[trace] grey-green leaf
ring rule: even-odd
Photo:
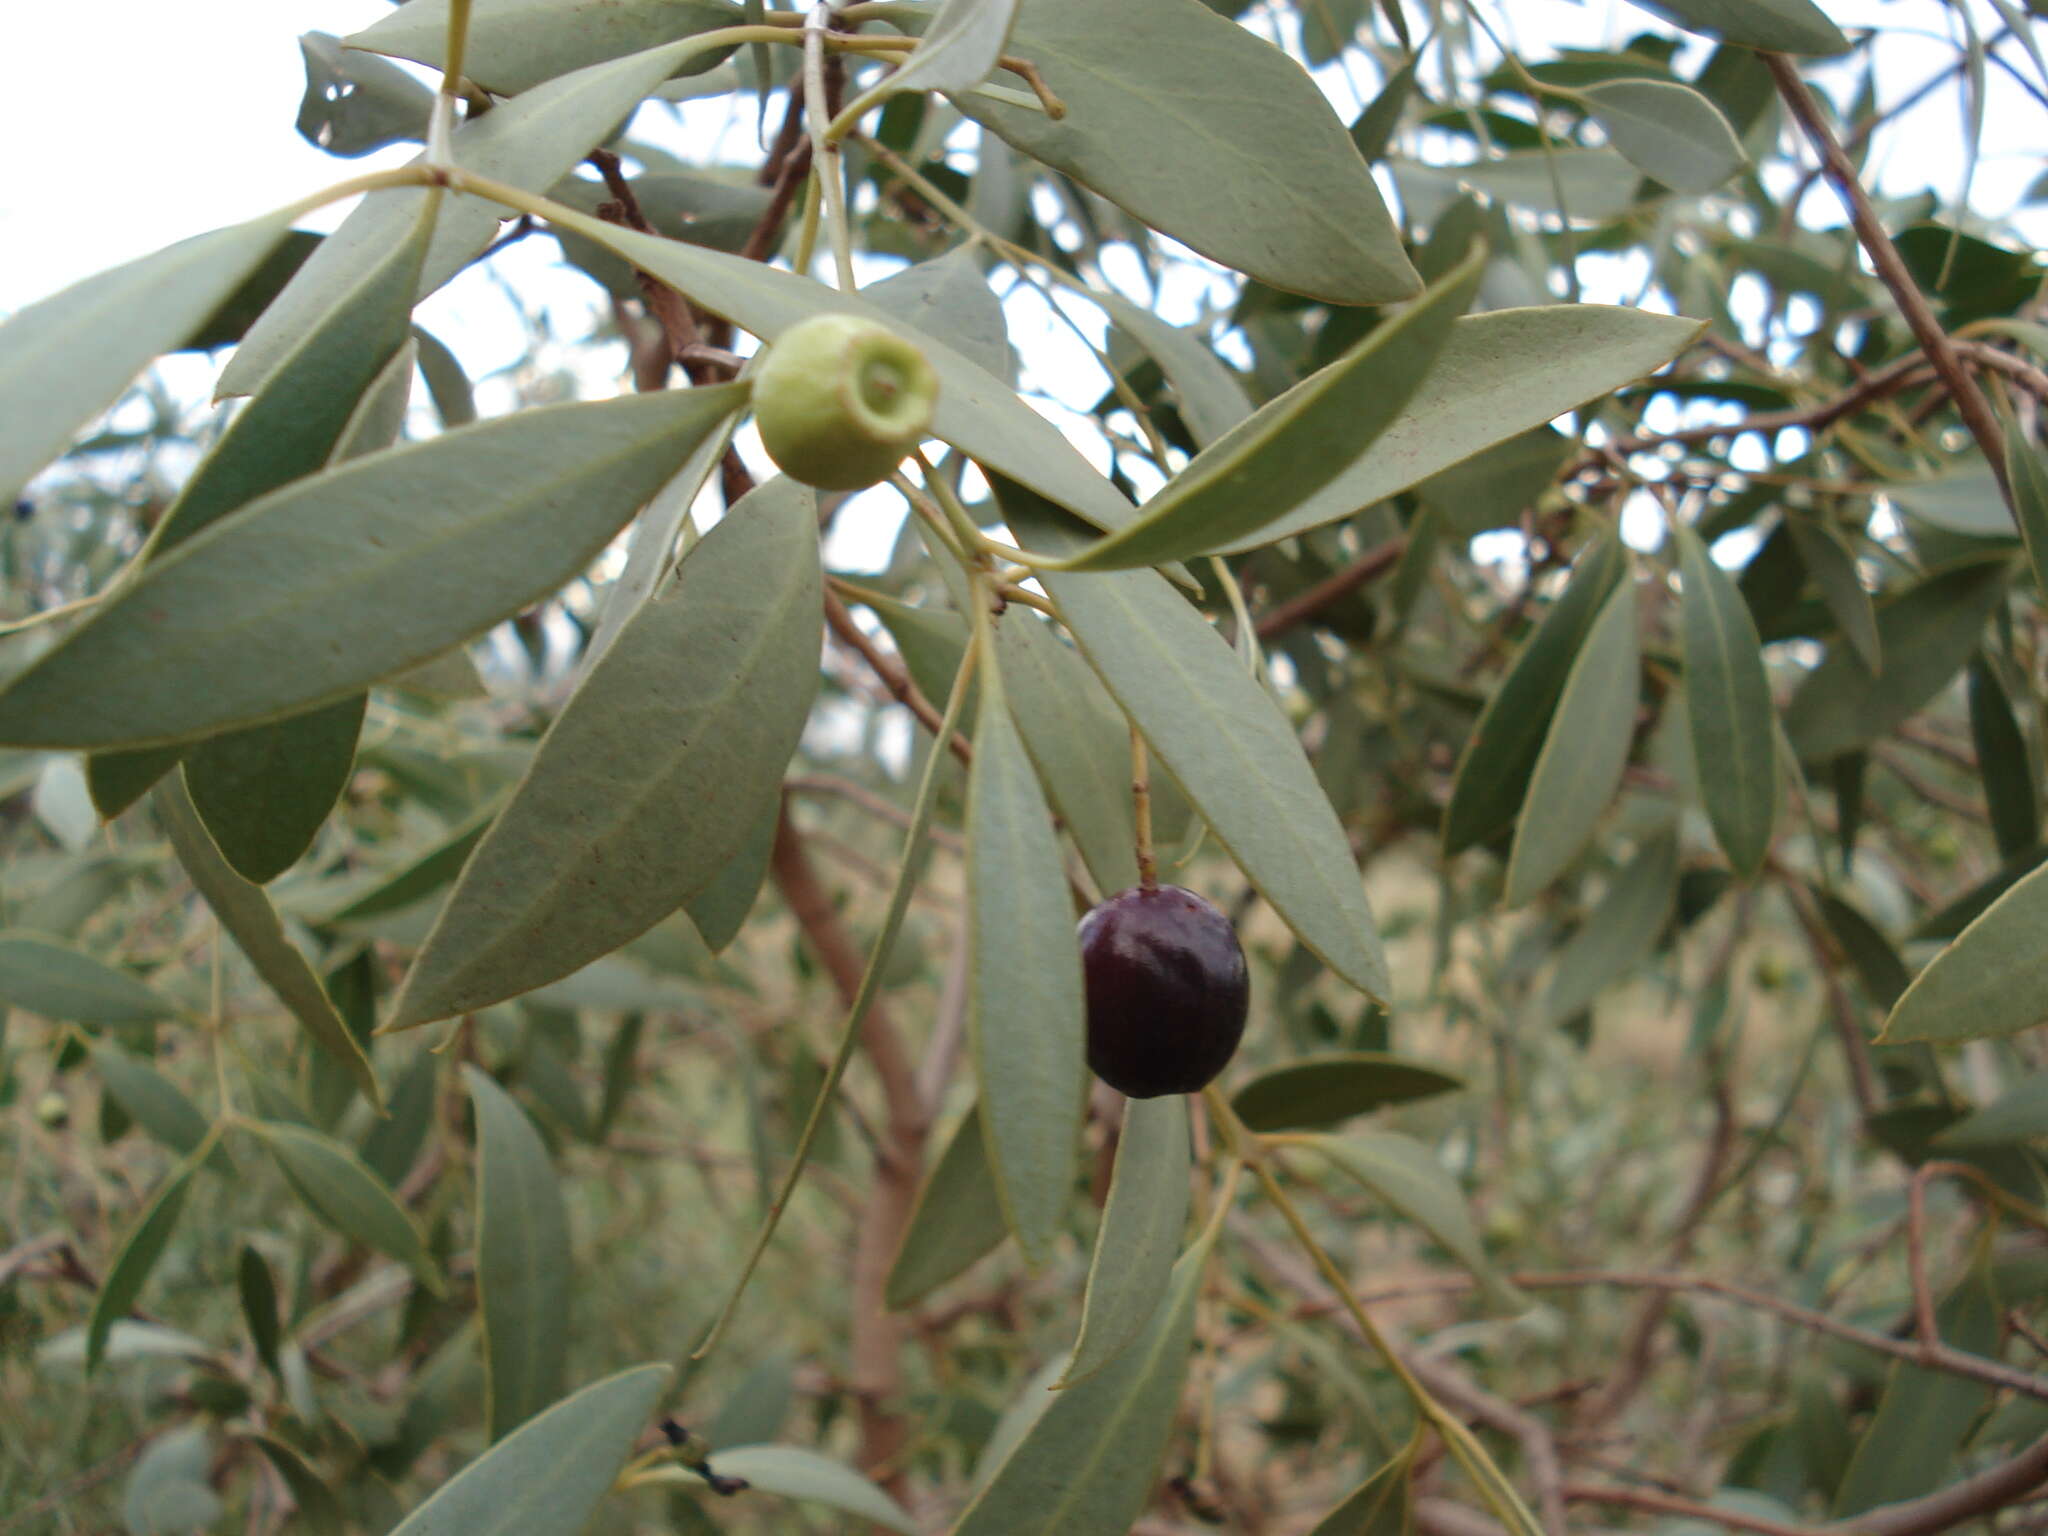
[[[882,1489],[846,1465],[804,1448],[784,1445],[759,1444],[718,1451],[710,1458],[710,1467],[718,1476],[743,1478],[751,1492],[824,1505],[904,1536],[918,1536],[919,1527]]]
[[[2000,859],[2017,858],[2035,847],[2040,841],[2041,824],[2039,790],[2033,756],[2015,714],[2013,702],[1998,668],[1982,653],[1969,666],[1967,698],[1978,771]]]
[[[463,74],[499,93],[516,95],[573,70],[598,65],[742,21],[742,8],[728,0],[506,0],[476,0],[471,8]],[[387,54],[438,68],[445,61],[450,11],[448,0],[418,0],[343,40],[349,48]],[[697,51],[691,72],[711,68],[733,50],[728,47]],[[457,141],[457,163],[469,164]]]
[[[187,1536],[193,1532],[215,1529],[225,1510],[210,1483],[213,1454],[210,1435],[204,1425],[193,1421],[156,1436],[137,1459],[127,1479],[122,1506],[122,1521],[128,1536]]]
[[[923,1185],[885,1285],[885,1303],[892,1311],[906,1308],[957,1276],[1000,1245],[1009,1232],[987,1153],[987,1146],[978,1104],[957,1124]]]
[[[199,820],[181,779],[173,779],[158,788],[152,802],[163,820],[176,857],[225,930],[316,1045],[347,1068],[373,1107],[381,1113],[383,1100],[373,1067],[359,1042],[341,1018],[307,960],[285,934],[280,919],[261,888],[242,878],[229,866]]]
[[[1138,884],[1128,723],[1083,659],[1049,627],[1016,610],[998,627],[997,648],[1014,716],[1046,790],[1102,894],[1113,894]]]
[[[1178,1260],[1143,1335],[1095,1375],[1055,1393],[954,1526],[952,1536],[1124,1536],[1149,1499],[1174,1424],[1192,1345],[1195,1305],[1214,1236],[1212,1228]],[[1044,1387],[1035,1381],[1026,1393],[1043,1393]]]
[[[470,1065],[462,1071],[475,1109],[479,1155],[476,1275],[484,1332],[489,1438],[495,1443],[562,1395],[572,1272],[569,1226],[559,1184],[545,1144],[521,1108],[488,1076]]]
[[[1413,1455],[1407,1451],[1382,1465],[1315,1526],[1307,1536],[1410,1536],[1411,1518]]]
[[[999,380],[1013,379],[1016,367],[1002,304],[988,284],[971,245],[964,244],[933,260],[916,264],[859,290],[862,296],[886,312],[943,341]]]
[[[179,242],[107,273],[98,273],[11,316],[0,328],[0,492],[9,503],[34,472],[63,452],[78,429],[115,399],[141,368],[159,354],[174,349],[229,296],[279,242],[289,224],[285,215],[273,214]],[[80,337],[94,337],[93,345],[80,346]]]
[[[1380,999],[1391,992],[1384,953],[1344,831],[1285,716],[1214,628],[1155,572],[1137,571],[1092,574],[1046,572],[1044,583],[1087,659],[1247,876],[1306,946],[1351,984]],[[1023,544],[1057,554],[1080,547],[1085,538],[1071,521],[1019,486],[997,479],[995,488],[1006,517]]]
[[[211,1123],[182,1091],[147,1062],[111,1043],[99,1042],[91,1047],[95,1066],[107,1090],[136,1123],[158,1141],[184,1157],[194,1154],[206,1137]],[[232,1175],[233,1167],[222,1147],[215,1146],[206,1165],[214,1171]]]
[[[1879,609],[1877,619],[1884,670],[1873,674],[1852,646],[1833,646],[1824,661],[1805,677],[1784,710],[1783,724],[1791,745],[1803,761],[1821,761],[1867,747],[1918,711],[1962,669],[1977,646],[1986,620],[2004,598],[2011,565],[2004,555],[1965,561],[1935,573]]]
[[[1304,1142],[1408,1220],[1423,1228],[1475,1276],[1493,1306],[1511,1310],[1524,1304],[1520,1294],[1491,1266],[1472,1221],[1461,1189],[1427,1146],[1393,1132],[1353,1131],[1340,1135],[1311,1136]]]
[[[1461,1090],[1464,1081],[1426,1063],[1381,1052],[1341,1052],[1305,1057],[1266,1071],[1233,1094],[1232,1109],[1251,1130],[1266,1132],[1322,1127],[1385,1106]]]
[[[1021,0],[947,0],[923,31],[915,51],[854,103],[850,110],[866,111],[889,97],[905,91],[959,91],[978,84],[993,71],[1008,42]]]
[[[100,1026],[144,1024],[175,1016],[178,1007],[135,976],[44,935],[17,931],[0,934],[0,1004],[17,1007],[53,1020]]]
[[[1483,450],[1547,422],[1660,367],[1687,346],[1702,330],[1699,322],[1627,308],[1580,304],[1505,310],[1458,319],[1431,369],[1395,419],[1329,483],[1257,534],[1226,546],[1232,553],[1347,517]]]
[[[1857,572],[1856,558],[1840,531],[1830,521],[1788,515],[1785,523],[1802,564],[1815,583],[1831,616],[1869,672],[1876,674],[1882,667],[1882,644],[1877,625],[1875,607]]]
[[[191,1183],[192,1169],[180,1168],[161,1186],[123,1244],[97,1294],[84,1339],[87,1370],[95,1369],[104,1357],[110,1330],[130,1311],[174,1231]]]
[[[611,1486],[672,1378],[672,1370],[664,1365],[642,1365],[609,1377],[561,1401],[471,1462],[397,1526],[390,1536],[578,1536]]]
[[[1452,324],[1469,304],[1485,267],[1486,248],[1476,244],[1469,255],[1397,317],[1380,323],[1351,349],[1204,449],[1141,508],[1140,517],[1071,559],[1070,569],[1107,570],[1158,564],[1232,545],[1280,518],[1330,482],[1399,416],[1445,344]]]
[[[2012,885],[1924,968],[1893,1007],[1880,1037],[1882,1043],[1921,1041],[1950,1042],[2009,1034],[2048,1020],[2048,948],[2040,938],[2048,926],[2048,865],[2043,865]]]
[[[2048,1071],[2030,1074],[1987,1105],[1946,1127],[1935,1136],[1932,1143],[1939,1148],[1974,1148],[1995,1147],[2048,1136]]]
[[[1719,568],[1692,529],[1680,526],[1676,533],[1684,588],[1681,623],[1690,734],[1700,794],[1720,844],[1739,875],[1754,877],[1768,854],[1778,808],[1776,718],[1754,620],[1736,584]]]
[[[1160,365],[1176,396],[1182,416],[1198,444],[1207,448],[1252,414],[1252,403],[1239,376],[1210,349],[1199,328],[1173,325],[1144,308],[1108,291],[1094,290],[1089,296]]]
[[[2048,462],[2017,425],[2009,421],[2005,425],[2005,466],[2017,522],[2025,545],[2038,590],[2048,594]]]
[[[1580,927],[1559,950],[1556,967],[1541,1003],[1542,1018],[1547,1025],[1560,1026],[1590,1006],[1610,984],[1626,977],[1653,949],[1671,912],[1679,874],[1679,849],[1676,837],[1668,831],[1651,836],[1624,867],[1617,871],[1604,894]]]
[[[287,1180],[313,1212],[342,1235],[387,1255],[414,1273],[428,1287],[438,1292],[442,1286],[440,1274],[414,1221],[389,1190],[353,1153],[336,1141],[304,1127],[262,1120],[251,1127],[278,1162]]]
[[[260,886],[275,878],[305,854],[344,789],[353,768],[356,745],[368,699],[359,692],[308,712],[201,741],[184,759],[184,778],[195,807],[225,860],[242,877]]]
[[[1177,1094],[1148,1099],[1127,1099],[1110,1188],[1085,1291],[1079,1335],[1061,1389],[1067,1389],[1106,1366],[1143,1333],[1164,1291],[1184,1235],[1189,1198],[1190,1151],[1186,1096]]]
[[[1584,88],[1583,103],[1606,131],[1611,144],[1637,168],[1674,191],[1695,195],[1711,191],[1739,172],[1746,162],[1742,146],[1722,113],[1706,96],[1678,82],[1643,79],[1602,81]]]
[[[691,551],[671,589],[641,606],[559,714],[507,807],[479,842],[404,984],[386,1029],[403,1028],[496,1002],[565,976],[634,938],[705,889],[746,843],[774,798],[817,689],[822,597],[813,496],[808,489],[779,477],[749,495]]]
[[[1008,1221],[1029,1263],[1047,1260],[1071,1195],[1084,1102],[1084,1006],[1081,965],[1073,913],[1048,806],[1003,695],[1000,668],[990,656],[981,668],[985,704],[975,737],[968,792],[969,1033],[980,1090],[981,1114],[989,1161]]]
[[[1637,4],[1685,29],[1755,48],[1805,55],[1835,55],[1849,50],[1849,41],[1813,0],[1636,0]]]
[[[953,97],[958,108],[1026,154],[1090,187],[1143,221],[1219,262],[1280,288],[1343,304],[1377,304],[1410,297],[1419,286],[1378,190],[1343,125],[1308,76],[1280,50],[1230,21],[1181,0],[1031,0],[1018,14],[1009,50],[1032,61],[1068,110],[1062,119],[969,92]]]
[[[1509,906],[1522,904],[1543,889],[1579,855],[1621,782],[1633,736],[1639,693],[1639,645],[1634,582],[1625,576],[1592,624],[1569,673],[1531,776],[1511,849],[1503,900]]]
[[[0,694],[0,740],[24,745],[102,747],[165,743],[295,713],[427,660],[553,590],[583,567],[745,391],[739,384],[529,410],[363,459],[264,496],[152,564]]]

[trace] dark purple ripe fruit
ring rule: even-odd
[[[1244,954],[1228,917],[1203,898],[1178,886],[1128,888],[1095,906],[1079,923],[1086,1001],[1088,1066],[1105,1082],[1134,1099],[1197,1091],[1213,1081],[1234,1054],[1246,1023],[1249,988]]]

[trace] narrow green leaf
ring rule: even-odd
[[[1590,1006],[1609,985],[1626,977],[1653,949],[1671,912],[1679,875],[1679,850],[1676,836],[1668,832],[1649,837],[1626,866],[1616,872],[1598,903],[1581,926],[1558,951],[1557,964],[1542,1000],[1541,1015],[1548,1026],[1560,1026]]]
[[[1986,656],[1980,653],[1971,663],[1968,675],[1968,706],[1978,770],[1993,831],[2002,860],[2014,858],[2038,845],[2041,828],[2039,797],[2032,755],[2015,716],[2012,702],[1999,675]]]
[[[1084,997],[1073,910],[1046,801],[1006,703],[999,665],[983,666],[985,706],[975,740],[968,790],[969,1035],[975,1062],[989,1162],[1006,1217],[1029,1263],[1047,1260],[1071,1195],[1084,1102]]]
[[[1242,27],[1181,0],[1031,0],[1018,14],[1009,51],[1031,60],[1067,109],[1063,118],[968,91],[952,98],[958,108],[1025,154],[1072,177],[1150,225],[1213,259],[1277,287],[1342,304],[1377,304],[1410,297],[1419,285],[1370,173],[1319,90],[1291,58]]]
[[[1512,826],[1527,794],[1529,783],[1572,665],[1609,596],[1627,568],[1626,550],[1617,537],[1607,536],[1580,555],[1567,586],[1494,691],[1464,747],[1443,825],[1445,854],[1453,854],[1490,839]]]
[[[1108,291],[1094,290],[1089,296],[1157,362],[1172,387],[1183,418],[1198,444],[1207,448],[1252,414],[1253,405],[1238,374],[1220,359],[1203,338],[1203,328],[1173,325],[1138,305]]]
[[[495,798],[457,824],[436,843],[401,863],[389,874],[322,917],[325,923],[345,926],[405,908],[420,902],[455,879],[470,853],[501,808]]]
[[[384,1183],[396,1189],[414,1165],[433,1125],[440,1059],[431,1050],[421,1049],[401,1074],[391,1096],[387,1116],[373,1124],[360,1143],[359,1154],[367,1167]]]
[[[1000,381],[1014,378],[1016,365],[1002,303],[990,287],[971,244],[963,244],[934,260],[918,263],[860,289],[861,296],[891,315],[949,344]],[[892,87],[901,83],[902,70],[887,78]]]
[[[1385,1463],[1316,1524],[1307,1536],[1410,1536],[1412,1510],[1413,1443],[1403,1453]]]
[[[299,712],[422,662],[517,611],[578,572],[746,390],[739,384],[529,410],[357,461],[266,495],[149,566],[100,606],[61,644],[0,692],[0,740],[26,745],[99,747],[167,742]]]
[[[780,818],[779,797],[758,815],[739,850],[722,865],[710,884],[684,904],[684,912],[712,955],[722,953],[739,933],[756,902],[768,872]]]
[[[642,1365],[609,1377],[561,1401],[473,1460],[392,1531],[390,1536],[579,1536],[614,1481],[674,1374],[664,1365]]]
[[[1350,1131],[1341,1136],[1315,1135],[1303,1142],[1390,1206],[1405,1219],[1423,1228],[1478,1280],[1492,1306],[1516,1310],[1524,1304],[1522,1297],[1491,1265],[1471,1220],[1462,1190],[1429,1149],[1410,1138],[1390,1132]]]
[[[385,249],[366,253],[335,294],[332,307],[281,356],[262,390],[239,411],[152,531],[138,562],[146,567],[230,513],[296,479],[315,473],[331,459],[359,403],[409,336],[412,301],[434,229],[438,198],[421,198],[410,222]]]
[[[1081,656],[1045,624],[1018,609],[997,627],[997,647],[1013,714],[1045,788],[1102,894],[1113,894],[1138,884],[1128,723]]]
[[[750,1493],[770,1494],[835,1509],[903,1536],[918,1536],[919,1526],[879,1487],[849,1467],[811,1451],[795,1446],[760,1444],[718,1451],[709,1459],[712,1470],[720,1476],[744,1479]]]
[[[912,606],[869,593],[861,601],[883,622],[913,680],[928,700],[948,697],[968,645],[967,620],[950,610]],[[977,692],[972,685],[962,716],[970,728],[976,715]]]
[[[1612,145],[1641,171],[1677,192],[1695,194],[1708,193],[1738,173],[1746,163],[1742,146],[1724,116],[1706,96],[1677,82],[1642,79],[1603,81],[1585,88],[1582,100],[1591,114],[1604,128]]]
[[[1470,303],[1487,261],[1484,246],[1475,246],[1467,257],[1396,317],[1374,327],[1356,346],[1204,449],[1143,506],[1137,519],[1064,562],[1072,570],[1107,570],[1159,564],[1239,543],[1326,486],[1399,415],[1443,348],[1453,322]]]
[[[1835,622],[1869,672],[1875,674],[1882,669],[1882,652],[1874,604],[1857,571],[1855,557],[1840,531],[1831,522],[1788,515],[1784,524],[1807,574],[1811,576]]]
[[[2039,592],[2048,593],[2048,461],[2018,425],[2008,420],[2005,424],[2005,467],[2016,517]]]
[[[626,943],[703,891],[742,849],[773,800],[816,691],[822,598],[813,495],[807,488],[778,477],[747,497],[691,551],[672,589],[639,608],[557,717],[506,808],[477,845],[404,984],[385,1029],[401,1029],[496,1002],[559,979]]]
[[[179,862],[220,923],[266,983],[292,1013],[312,1042],[349,1070],[373,1108],[382,1112],[383,1099],[375,1072],[363,1048],[341,1018],[307,960],[286,935],[277,914],[262,890],[230,869],[202,825],[181,781],[173,780],[157,788],[153,802]]]
[[[1224,639],[1164,579],[1149,571],[1095,574],[1047,573],[1043,581],[1086,658],[1248,878],[1308,948],[1348,982],[1378,999],[1391,993],[1385,956],[1346,836],[1286,718]],[[994,480],[998,500],[1022,543],[1056,554],[1079,547],[1086,537],[1056,510],[1011,481]]]
[[[1933,1139],[1934,1146],[1946,1149],[1972,1149],[2002,1146],[2048,1136],[2048,1071],[2030,1074],[1991,1102],[1941,1130]]]
[[[1852,646],[1832,646],[1825,660],[1803,680],[1784,710],[1784,726],[1790,742],[1803,762],[1821,761],[1870,746],[1921,709],[1963,668],[1978,645],[1985,621],[2004,599],[2011,565],[2004,556],[1967,560],[1935,573],[1879,609],[1877,618],[1884,671],[1872,674]]]
[[[905,1309],[959,1275],[1002,1243],[1009,1231],[989,1161],[978,1103],[955,1127],[922,1186],[886,1283],[885,1302],[892,1311]]]
[[[256,1446],[284,1481],[297,1507],[292,1522],[294,1530],[303,1528],[311,1536],[344,1536],[349,1526],[335,1493],[298,1449],[275,1436],[246,1432],[241,1437]]]
[[[283,1335],[282,1320],[274,1278],[268,1265],[254,1247],[244,1243],[237,1265],[237,1287],[242,1313],[259,1360],[275,1375],[280,1374],[279,1348]]]
[[[1874,1415],[1862,1436],[1833,1502],[1833,1514],[1851,1528],[1863,1513],[1931,1492],[1953,1478],[1956,1461],[1993,1388],[1926,1367],[1894,1362]],[[1996,1357],[2000,1346],[2004,1315],[1986,1264],[1974,1266],[1937,1309],[1937,1322],[1944,1344],[1979,1357]]]
[[[496,0],[472,0],[463,73],[500,94],[517,95],[573,70],[597,65],[741,21],[742,7],[729,0]],[[343,40],[347,48],[394,56],[438,68],[445,63],[450,11],[449,0],[417,0],[415,8],[397,11]],[[698,51],[685,72],[708,70],[734,51],[729,47]],[[468,165],[457,142],[457,163]]]
[[[462,1072],[475,1108],[479,1157],[476,1274],[484,1332],[489,1439],[495,1443],[562,1395],[573,1271],[568,1220],[559,1184],[545,1145],[522,1110],[489,1076],[466,1064]]]
[[[1123,1536],[1149,1501],[1176,1417],[1192,1345],[1195,1305],[1215,1233],[1212,1227],[1178,1260],[1144,1334],[1102,1370],[1064,1390],[1049,1391],[1042,1377],[1026,1388],[1027,1396],[1051,1397],[954,1526],[952,1536]]]
[[[1339,1052],[1305,1057],[1266,1071],[1240,1088],[1232,1099],[1232,1109],[1249,1129],[1266,1132],[1322,1127],[1385,1106],[1462,1090],[1464,1081],[1426,1063],[1382,1052]]]
[[[1351,125],[1350,135],[1362,158],[1369,162],[1377,162],[1385,156],[1414,88],[1418,59],[1412,58],[1388,76],[1380,90]]]
[[[95,1066],[106,1088],[131,1118],[155,1139],[183,1157],[196,1153],[210,1129],[210,1122],[191,1100],[149,1063],[111,1043],[97,1042],[91,1047]],[[233,1166],[223,1147],[215,1146],[206,1165],[212,1171],[232,1176]]]
[[[344,1236],[387,1255],[414,1273],[429,1289],[440,1292],[443,1282],[417,1225],[388,1189],[353,1153],[339,1143],[302,1126],[260,1120],[251,1127],[276,1159],[288,1182],[317,1216]]]
[[[184,779],[195,808],[229,867],[254,884],[266,884],[304,855],[339,798],[353,769],[356,746],[368,700],[359,692],[303,714],[210,738],[197,744],[184,759]]]
[[[174,349],[230,295],[281,239],[289,225],[285,215],[271,214],[183,241],[108,272],[96,274],[9,317],[0,328],[0,490],[9,505],[31,476],[65,450],[76,432],[110,403],[151,358]],[[80,346],[80,337],[95,338],[91,346]]]
[[[1835,55],[1849,50],[1849,40],[1813,0],[1636,0],[1637,5],[1683,28],[1754,48],[1806,55]]]
[[[1328,484],[1257,534],[1228,543],[1225,552],[1235,553],[1351,515],[1495,444],[1520,435],[1660,367],[1694,341],[1701,323],[1627,308],[1579,304],[1505,310],[1458,319],[1430,370],[1394,420]],[[1262,408],[1261,414],[1278,408],[1277,400]]]
[[[1530,779],[1509,859],[1503,902],[1518,906],[1543,889],[1579,855],[1620,784],[1632,740],[1639,694],[1639,647],[1635,587],[1625,575],[1591,626],[1567,677]]]
[[[177,1006],[136,977],[44,935],[16,931],[0,934],[0,1004],[20,1008],[52,1020],[100,1026],[144,1024],[176,1016]]]
[[[1676,531],[1684,589],[1681,624],[1690,733],[1699,791],[1717,838],[1738,874],[1753,879],[1767,856],[1778,809],[1778,777],[1775,738],[1775,713],[1755,625],[1735,583],[1716,564],[1693,530],[1680,525]]]
[[[1068,1389],[1108,1365],[1144,1332],[1163,1294],[1183,1238],[1189,1201],[1190,1150],[1186,1096],[1171,1095],[1147,1100],[1127,1099],[1110,1188],[1088,1277],[1078,1338],[1060,1388]]]
[[[182,1166],[160,1187],[123,1244],[97,1294],[85,1334],[85,1360],[88,1371],[96,1369],[106,1355],[110,1330],[132,1309],[150,1273],[162,1255],[176,1227],[191,1182],[192,1169]]]
[[[1870,1001],[1877,1007],[1889,1012],[1910,983],[1911,974],[1888,939],[1863,913],[1832,892],[1814,888],[1812,892],[1832,936],[1842,949]]]
[[[960,91],[978,84],[993,71],[1008,42],[1021,0],[947,0],[924,29],[914,52],[845,110],[848,118],[867,111],[892,96],[907,91]]]
[[[1880,1044],[1919,1041],[1951,1042],[2013,1033],[2048,1020],[2048,947],[2040,939],[2048,924],[2048,866],[2039,867],[2018,881],[1994,901],[1919,973],[1893,1008],[1880,1035]]]

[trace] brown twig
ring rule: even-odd
[[[1778,53],[1761,53],[1787,107],[1821,159],[1823,171],[1848,208],[1854,232],[1919,345],[1944,383],[1957,411],[1988,462],[2010,507],[2012,494],[2004,476],[2002,432],[1987,401],[1930,308],[1884,228],[1848,156],[1823,117],[1817,103],[1792,60]]]
[[[943,722],[939,712],[919,689],[899,660],[881,651],[860,627],[838,594],[827,588],[824,597],[825,620],[836,635],[860,655],[895,700],[910,710],[930,734],[936,735]],[[963,764],[972,761],[972,746],[956,732],[948,746]]]
[[[1343,597],[1392,570],[1398,563],[1407,546],[1407,536],[1397,536],[1372,548],[1345,567],[1260,616],[1253,626],[1259,640],[1268,641],[1288,631]]]

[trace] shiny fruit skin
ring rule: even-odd
[[[1212,1081],[1230,1060],[1242,1036],[1248,1011],[1249,983],[1244,954],[1229,918],[1202,897],[1177,886],[1140,887],[1118,893],[1093,908],[1079,923],[1086,1000],[1088,1066],[1106,1083],[1134,1099],[1198,1091]]]
[[[857,490],[882,481],[927,434],[938,393],[938,379],[920,348],[881,324],[848,313],[815,315],[791,327],[770,344],[752,379],[756,424],[768,455],[788,477],[820,489]]]

